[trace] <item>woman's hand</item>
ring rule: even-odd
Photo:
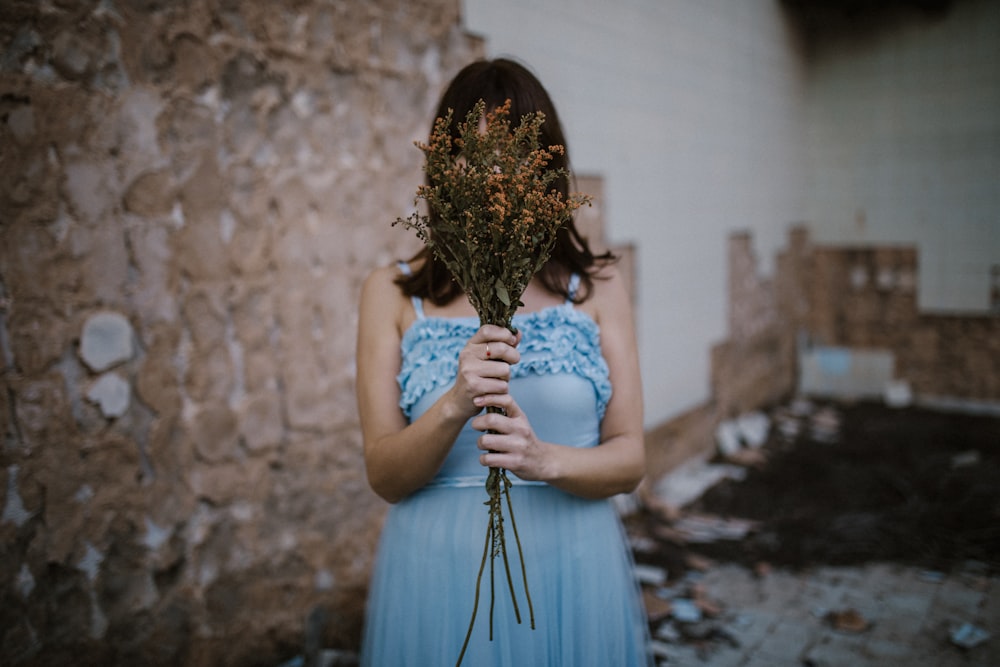
[[[554,448],[538,439],[527,417],[510,394],[506,393],[481,396],[474,400],[477,406],[501,408],[503,413],[487,412],[476,417],[471,424],[473,428],[485,432],[478,440],[478,447],[485,452],[479,456],[482,466],[503,468],[512,472],[524,480],[547,481],[553,477]]]
[[[484,400],[507,394],[510,380],[510,365],[520,361],[520,354],[516,348],[520,340],[520,334],[515,335],[502,326],[484,325],[471,337],[459,354],[457,375],[449,396],[449,402],[455,414],[468,419],[479,413],[485,404]]]

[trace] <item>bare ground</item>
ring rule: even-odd
[[[818,565],[858,565],[871,562],[891,562],[946,572],[972,565],[985,573],[1000,573],[1000,418],[918,408],[892,408],[876,403],[825,405],[826,415],[837,415],[837,428],[821,437],[807,428],[793,438],[786,437],[773,428],[755,463],[748,465],[746,479],[721,481],[673,517],[645,508],[626,522],[631,537],[645,541],[646,547],[636,551],[636,561],[665,568],[673,580],[708,560],[758,567],[764,565],[797,569]],[[693,543],[680,536],[674,525],[686,516],[752,520],[755,527],[742,538]]]

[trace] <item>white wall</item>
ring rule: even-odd
[[[825,39],[810,67],[806,110],[809,139],[807,215],[817,240],[835,243],[910,243],[919,246],[919,306],[926,311],[985,312],[989,307],[990,266],[1000,264],[1000,3],[995,0],[956,0],[945,17],[914,15],[872,35]]]
[[[752,229],[760,258],[769,261],[783,242],[788,224],[804,219],[802,121],[804,74],[790,33],[776,0],[506,0],[464,0],[466,28],[485,37],[489,56],[512,55],[529,66],[549,89],[565,124],[572,162],[576,171],[605,177],[607,234],[612,242],[634,242],[638,248],[638,331],[645,392],[646,424],[653,426],[709,398],[709,346],[726,337],[726,237],[736,229]]]

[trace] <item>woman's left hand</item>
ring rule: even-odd
[[[510,394],[494,394],[476,398],[476,404],[483,408],[495,407],[503,409],[504,413],[483,412],[472,420],[472,427],[483,432],[478,441],[478,447],[485,452],[479,456],[482,466],[504,468],[524,480],[547,481],[551,472],[551,446],[537,438],[526,416]]]

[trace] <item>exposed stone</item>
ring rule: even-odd
[[[65,379],[57,371],[42,375],[34,374],[32,378],[16,384],[13,388],[17,397],[15,412],[18,426],[17,434],[21,440],[18,444],[25,454],[42,444],[51,442],[55,438],[70,438],[76,435],[70,399],[67,393]]]
[[[133,354],[133,330],[127,318],[118,312],[104,311],[90,316],[84,324],[80,344],[80,356],[91,370],[97,372],[103,371],[131,358]]]
[[[172,187],[172,179],[168,171],[162,170],[145,173],[135,180],[129,188],[124,197],[124,205],[126,210],[141,216],[150,217],[165,216],[172,210],[174,198]]]
[[[78,275],[79,283],[77,287],[78,295],[81,300],[96,302],[116,306],[120,303],[121,295],[128,284],[131,275],[128,250],[125,237],[122,233],[116,216],[109,215],[105,224],[98,227],[80,225],[72,227],[67,239],[76,260],[73,264],[73,271]]]
[[[75,161],[65,166],[65,185],[69,202],[72,206],[73,210],[82,221],[92,225],[99,223],[110,210],[116,201],[117,177],[110,162],[95,159],[83,161]]]
[[[9,330],[12,360],[21,371],[30,376],[43,371],[55,363],[64,352],[68,339],[68,328],[64,319],[53,308],[52,303],[28,301],[17,305],[11,314],[8,326]]]
[[[190,399],[199,403],[206,402],[213,405],[228,401],[234,387],[234,367],[223,340],[219,343],[206,349],[197,348],[192,350],[192,354],[186,374],[184,386]]]
[[[144,221],[129,232],[128,237],[132,260],[136,268],[133,278],[132,288],[135,296],[137,317],[142,324],[150,327],[163,323],[174,323],[178,316],[178,304],[175,297],[177,281],[172,266],[170,234],[167,224]]]
[[[268,462],[260,458],[247,461],[226,463],[209,467],[200,467],[191,470],[188,475],[188,483],[191,489],[198,498],[209,501],[214,505],[226,505],[239,501],[259,501],[268,496],[270,490]]]
[[[87,398],[98,405],[105,417],[112,418],[121,417],[128,411],[131,395],[131,388],[128,382],[116,373],[105,373],[93,383],[87,392]]]
[[[281,411],[281,396],[275,391],[259,394],[248,400],[241,411],[240,433],[249,451],[260,451],[276,447],[280,444],[284,436],[284,426]]]
[[[225,460],[232,460],[236,455],[236,449],[239,433],[236,417],[230,409],[223,405],[213,405],[201,409],[193,420],[192,427],[192,434],[196,451],[205,461],[216,463]]]
[[[176,330],[168,329],[164,326],[159,331],[161,335],[151,336],[146,353],[136,376],[136,388],[139,398],[157,412],[175,414],[179,412],[181,401],[178,390],[179,384],[178,371],[173,358],[177,348],[177,339]]]
[[[35,134],[34,109],[29,105],[23,105],[14,109],[8,114],[7,123],[15,140],[22,144],[28,143]]]
[[[93,69],[100,56],[100,47],[95,44],[84,35],[74,30],[64,30],[57,35],[52,43],[53,54],[52,63],[63,76],[72,79],[82,79]]]

